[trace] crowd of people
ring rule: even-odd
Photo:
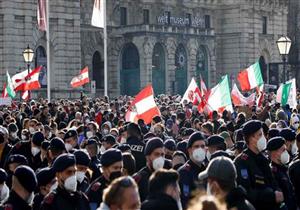
[[[69,210],[185,210],[223,210],[227,209],[250,210],[274,210],[279,209],[296,210],[300,208],[300,160],[298,152],[300,145],[300,118],[297,109],[291,109],[288,105],[282,106],[274,102],[274,95],[270,94],[265,99],[262,107],[235,107],[232,113],[225,110],[221,113],[215,111],[211,114],[199,113],[192,103],[180,104],[177,96],[160,95],[155,99],[162,115],[153,117],[151,124],[145,124],[141,118],[136,123],[126,122],[125,116],[132,97],[122,96],[111,100],[107,97],[91,99],[84,96],[79,100],[69,100],[65,99],[49,101],[41,99],[17,103],[9,107],[0,106],[0,209],[29,210],[56,210],[60,209]]]

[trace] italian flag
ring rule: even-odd
[[[16,94],[14,90],[11,78],[8,72],[6,72],[7,78],[6,85],[7,83],[6,88],[6,90],[9,97],[13,98],[17,95]]]
[[[261,72],[261,70],[259,62],[256,62],[256,63],[252,65],[238,74],[237,79],[239,81],[240,85],[242,91],[247,91],[255,88],[259,86],[264,83],[263,80]]]
[[[285,84],[281,84],[277,92],[276,102],[281,103],[282,106],[284,106],[288,103],[291,108],[296,108],[297,104],[297,100],[296,85],[296,80],[294,77],[294,79],[287,81]]]
[[[229,82],[228,75],[224,76],[223,75],[221,82],[218,84],[213,88],[211,90],[207,103],[208,109],[211,111],[216,111],[221,112],[226,109],[230,111],[233,111],[232,106],[231,95],[229,86]]]

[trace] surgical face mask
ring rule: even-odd
[[[211,153],[207,150],[206,155],[207,160],[210,161],[211,157]]]
[[[291,153],[292,155],[296,155],[296,154],[298,151],[297,143],[295,143],[297,142],[293,143],[291,149]]]
[[[0,201],[2,202],[3,201],[7,200],[7,199],[9,196],[9,189],[7,185],[5,184],[4,184],[1,189]]]
[[[52,136],[52,132],[49,132],[48,137],[46,138],[50,139]]]
[[[192,154],[193,159],[197,162],[200,163],[204,161],[206,154],[204,149],[200,148],[196,149],[195,149]]]
[[[75,192],[77,188],[77,182],[76,175],[75,175],[68,177],[64,182],[64,186],[67,191],[71,192]]]
[[[35,133],[35,129],[33,127],[29,127],[29,130],[30,134],[34,134]]]
[[[31,150],[32,155],[35,156],[40,152],[40,149],[36,147],[32,147]]]
[[[66,149],[68,152],[72,150],[73,148],[73,146],[71,144],[67,143],[65,145]]]
[[[165,160],[164,157],[159,157],[155,159],[154,159],[152,163],[152,166],[155,171],[160,169],[163,168]]]
[[[290,159],[290,157],[287,151],[286,150],[282,153],[281,154],[280,159],[281,163],[285,165],[285,164],[289,163]]]
[[[104,146],[103,145],[100,147],[100,151],[102,155],[106,150]]]
[[[27,139],[26,135],[23,135],[22,133],[21,138],[22,140],[26,140]]]
[[[17,138],[18,136],[17,137],[17,132],[12,132],[11,135],[13,138]]]
[[[76,177],[78,182],[81,183],[82,183],[85,177],[85,172],[81,171],[76,171]]]
[[[87,131],[86,134],[87,138],[89,139],[93,137],[93,132],[91,131]]]
[[[57,180],[50,188],[50,192],[51,192],[57,189],[58,185],[58,184]]]
[[[102,132],[105,136],[106,135],[109,133],[109,130],[107,129],[103,129]]]
[[[259,151],[260,152],[261,152],[266,149],[267,145],[267,142],[265,137],[264,136],[263,134],[261,137],[257,142],[257,148]]]

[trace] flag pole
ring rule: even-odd
[[[50,62],[50,23],[49,19],[50,13],[50,0],[46,0],[46,30],[47,48],[47,98],[49,103],[51,99],[51,80],[50,69],[51,71]]]
[[[108,64],[107,60],[108,62],[107,55],[107,26],[106,9],[106,4],[107,6],[106,1],[108,0],[104,0],[103,2],[104,8],[104,95],[107,96],[108,96]]]

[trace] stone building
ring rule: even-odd
[[[200,78],[200,74],[209,87],[217,83],[222,74],[229,74],[233,79],[239,71],[260,59],[265,81],[272,77],[277,78],[270,72],[269,63],[280,62],[280,57],[275,43],[279,36],[287,33],[287,22],[288,6],[287,1],[278,0],[112,0],[107,2],[108,46],[108,91],[111,96],[122,94],[134,95],[145,85],[152,83],[156,94],[163,93],[183,93],[192,77]],[[90,91],[90,85],[86,85],[83,89],[72,90],[69,85],[71,78],[75,75],[85,66],[89,67],[91,80],[96,81],[97,95],[102,95],[104,85],[103,30],[90,26],[94,0],[60,0],[50,1],[51,67],[51,91],[53,97],[77,97],[80,90]],[[31,66],[43,65],[46,71],[46,44],[45,33],[37,31],[36,21],[36,0],[11,0],[9,1],[0,1],[0,64],[1,84],[4,80],[5,70],[9,71],[11,75],[25,68],[25,64],[22,57],[22,52],[28,44],[35,50],[35,61]],[[46,88],[45,75],[44,71],[41,75],[41,82]],[[38,94],[45,95],[45,90],[40,90]]]

